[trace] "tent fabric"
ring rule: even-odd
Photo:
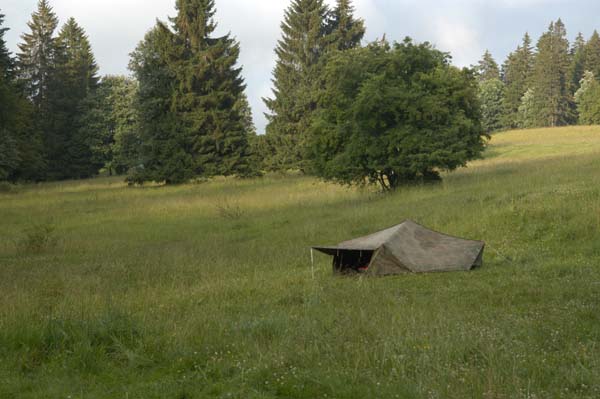
[[[334,269],[341,271],[363,268],[368,265],[361,264],[365,259],[369,262],[367,270],[370,275],[388,275],[408,273],[419,273],[453,271],[468,271],[482,265],[485,243],[481,241],[466,240],[444,234],[431,230],[412,221],[408,220],[403,223],[385,230],[363,237],[343,242],[335,246],[327,247],[312,247],[316,250],[334,257]]]

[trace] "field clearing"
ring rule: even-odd
[[[0,195],[0,398],[496,398],[598,398],[600,389],[600,127],[571,127],[507,132],[494,136],[484,159],[448,176],[438,185],[404,188],[390,195],[332,185],[302,176],[272,176],[251,180],[218,179],[208,183],[169,187],[128,188],[119,177],[28,186]],[[312,279],[309,246],[331,244],[397,224],[408,218],[442,232],[488,242],[483,269],[468,273],[412,275],[384,279],[332,277],[329,257],[316,255],[316,276]]]

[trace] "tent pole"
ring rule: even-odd
[[[312,247],[311,249],[311,268],[312,278],[314,281],[315,277],[314,262],[314,251]]]

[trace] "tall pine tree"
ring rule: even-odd
[[[31,15],[31,21],[27,24],[31,32],[22,35],[23,43],[19,44],[18,63],[19,77],[23,84],[27,96],[31,99],[39,111],[44,112],[44,108],[47,104],[47,94],[53,70],[53,62],[55,50],[55,42],[54,33],[58,25],[58,19],[54,13],[47,0],[39,0],[37,10]]]
[[[592,72],[597,79],[600,78],[600,34],[595,30],[587,43],[585,47],[585,55],[584,70]]]
[[[508,128],[514,128],[519,127],[519,108],[523,97],[529,87],[533,69],[534,55],[530,36],[526,33],[520,46],[513,52],[509,55],[507,60],[503,66],[503,79],[505,86],[503,105],[503,127]]]
[[[275,151],[272,162],[272,169],[303,169],[303,149],[306,144],[307,134],[313,114],[317,106],[317,94],[321,75],[322,65],[320,61],[328,45],[333,46],[333,42],[328,43],[327,33],[329,28],[327,23],[328,9],[322,0],[293,0],[285,13],[285,18],[281,25],[282,36],[275,51],[278,59],[273,74],[273,98],[264,100],[271,113],[267,114],[268,124],[266,130],[267,137]]]
[[[14,65],[14,61],[8,48],[4,37],[5,33],[9,30],[9,28],[3,27],[5,15],[0,12],[0,78],[2,78],[6,81],[10,80],[12,77]]]
[[[49,175],[50,179],[83,178],[90,177],[97,173],[101,165],[92,163],[90,138],[80,135],[82,131],[78,125],[80,117],[85,111],[82,107],[86,98],[96,89],[99,79],[97,75],[98,69],[89,41],[84,31],[72,17],[63,26],[56,40],[56,45],[54,61],[54,73],[50,82],[50,88],[48,96],[51,113],[49,119],[52,123],[47,132],[47,147],[49,163]]]
[[[132,180],[138,182],[152,180],[169,184],[184,182],[195,177],[208,177],[216,175],[244,175],[249,173],[248,152],[248,128],[239,105],[242,100],[245,86],[238,66],[239,44],[230,35],[215,37],[216,24],[214,20],[215,8],[214,0],[178,0],[176,4],[177,16],[172,19],[173,31],[160,22],[133,54],[131,66],[140,82],[139,111],[143,145],[142,157],[143,167]]]
[[[494,59],[490,52],[487,49],[482,58],[479,62],[475,69],[480,82],[500,78],[500,71],[497,63]]]
[[[336,6],[331,12],[329,23],[329,40],[333,49],[343,51],[355,48],[359,46],[366,32],[363,19],[357,19],[354,15],[354,8],[350,0],[337,0]]]
[[[12,117],[15,110],[13,109],[14,99],[14,94],[10,85],[10,81],[13,65],[13,60],[7,48],[4,36],[8,28],[3,28],[4,15],[0,13],[0,112],[0,181],[9,179],[16,169],[20,161],[18,145],[13,128],[13,124]]]
[[[192,167],[195,175],[203,176],[226,175],[242,175],[248,173],[247,155],[248,147],[248,139],[244,117],[236,107],[244,94],[245,87],[241,73],[241,68],[237,66],[240,50],[239,43],[229,35],[218,37],[213,37],[216,26],[214,19],[215,9],[214,0],[177,0],[178,15],[173,20],[178,55],[182,57],[175,62],[178,85],[174,106],[180,118],[184,136],[189,138],[193,151],[192,156],[193,162]]]
[[[39,0],[36,11],[32,15],[28,25],[30,31],[21,37],[23,42],[19,44],[19,52],[17,56],[17,73],[20,85],[23,89],[24,95],[32,102],[35,112],[30,130],[31,134],[30,139],[32,143],[40,143],[43,147],[43,153],[37,162],[38,166],[34,169],[41,169],[42,165],[52,165],[54,161],[49,150],[54,144],[52,129],[50,118],[52,113],[50,109],[50,88],[55,69],[54,61],[56,49],[55,31],[58,25],[58,20],[47,0]],[[36,180],[48,177],[45,170],[43,175],[36,176]],[[33,148],[28,150],[32,156],[38,152]]]
[[[569,63],[569,43],[566,37],[566,29],[560,18],[558,21],[551,23],[547,32],[542,35],[538,42],[538,47],[532,82],[532,87],[534,94],[534,110],[536,117],[536,126],[549,126],[554,127],[568,124],[573,121],[572,108],[572,97],[569,91],[568,75]]]
[[[23,97],[23,93],[17,87],[15,80],[15,62],[7,48],[4,36],[8,29],[3,27],[4,15],[0,14],[0,180],[8,179],[12,181],[22,180],[29,181],[37,181],[43,179],[45,164],[42,144],[39,133],[32,122],[35,115],[29,101]]]
[[[583,35],[579,33],[572,46],[570,52],[570,56],[571,60],[568,75],[569,90],[571,95],[574,95],[579,88],[581,79],[583,78],[585,70],[585,57],[586,43]]]
[[[172,33],[163,23],[158,22],[156,26],[146,34],[145,38],[131,55],[130,68],[134,73],[139,85],[136,108],[139,119],[139,125],[141,140],[139,164],[135,168],[135,173],[128,179],[132,183],[142,183],[146,181],[152,181],[172,183],[181,182],[191,179],[193,175],[191,166],[192,162],[189,148],[190,144],[185,141],[180,129],[175,129],[178,123],[176,114],[172,109],[173,94],[177,85],[174,72],[168,63],[173,54],[174,38]]]
[[[138,121],[135,104],[138,88],[137,82],[130,78],[122,76],[105,76],[94,93],[90,94],[85,100],[84,105],[85,110],[77,121],[80,128],[79,135],[88,139],[92,155],[92,163],[105,170],[109,175],[118,174],[124,174],[136,165],[138,156],[137,152],[140,144],[138,129]]]

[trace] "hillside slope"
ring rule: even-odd
[[[493,137],[485,159],[446,177],[440,185],[407,188],[387,196],[366,190],[347,189],[302,177],[274,177],[245,181],[226,180],[176,187],[127,188],[118,178],[22,187],[15,192],[0,194],[0,397],[143,398],[414,398],[516,398],[599,398],[600,392],[600,126],[506,132]],[[395,224],[408,218],[452,235],[485,240],[488,244],[484,268],[470,273],[411,275],[381,279],[332,277],[329,257],[317,256],[315,279],[311,277],[309,245],[334,243]]]

